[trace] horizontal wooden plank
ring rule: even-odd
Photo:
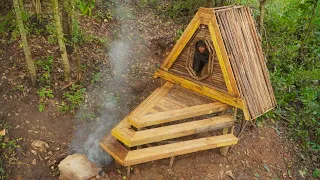
[[[122,142],[127,145],[130,144],[130,140],[134,134],[135,132],[131,129],[130,128],[131,124],[128,122],[128,118],[127,117],[123,119],[116,127],[112,129],[111,134],[115,137]]]
[[[132,165],[151,161],[166,158],[189,153],[210,149],[215,148],[237,144],[239,140],[235,136],[231,134],[224,135],[211,137],[209,137],[186,141],[170,144],[159,146],[129,151],[124,161],[124,166],[128,166]]]
[[[230,115],[225,115],[221,116],[218,116],[208,119],[199,120],[195,121],[178,124],[167,126],[156,128],[141,131],[137,131],[131,139],[130,141],[130,145],[133,146],[137,146],[154,142],[157,142],[170,139],[196,134],[213,130],[220,129],[228,127],[231,127],[233,124],[233,117]]]
[[[243,110],[245,107],[242,98],[238,98],[229,93],[221,92],[215,89],[206,87],[207,86],[200,85],[191,81],[185,79],[175,75],[169,72],[164,70],[159,69],[154,73],[154,78],[160,77],[164,79],[180,85],[185,88],[189,89],[206,96],[222,102],[241,109]]]
[[[170,82],[166,82],[163,86],[159,88],[155,91],[145,100],[134,110],[129,117],[138,117],[142,116],[146,114],[155,106],[158,101],[162,99],[171,89],[174,85],[174,84]]]
[[[106,136],[100,141],[100,147],[110,154],[116,161],[122,165],[124,165],[124,160],[127,155],[129,151],[122,145],[110,134]]]
[[[188,107],[172,110],[146,115],[140,118],[129,118],[129,122],[136,127],[139,128],[145,127],[158,124],[161,124],[178,120],[194,117],[212,113],[226,110],[229,106],[223,103],[219,102],[215,102],[207,104],[206,104]]]

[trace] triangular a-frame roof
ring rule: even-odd
[[[259,37],[255,28],[254,21],[248,7],[238,6],[228,6],[230,7],[210,8],[200,8],[191,21],[178,41],[161,66],[159,70],[155,73],[155,77],[159,77],[171,81],[184,87],[240,109],[244,110],[245,120],[253,119],[263,114],[276,106],[275,99],[271,85],[268,72],[263,54]],[[190,79],[184,77],[171,71],[170,70],[176,62],[179,57],[183,59],[182,55],[192,40],[196,36],[200,26],[206,25],[208,31],[208,35],[213,44],[217,61],[222,73],[222,80],[225,84],[227,92],[222,91],[206,82],[197,81]],[[212,74],[213,78],[216,75]]]

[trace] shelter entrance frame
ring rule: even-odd
[[[179,84],[184,87],[225,103],[237,108],[243,110],[244,114],[246,120],[250,120],[250,115],[244,100],[240,95],[234,75],[230,64],[225,45],[224,45],[223,41],[217,20],[213,9],[209,8],[200,8],[195,15],[174,47],[170,53],[164,61],[159,70],[154,74],[154,78],[160,77],[166,80]],[[201,25],[206,25],[208,27],[218,61],[220,65],[222,71],[223,77],[227,87],[228,92],[227,93],[219,91],[218,89],[209,88],[203,85],[197,84],[183,78],[176,76],[168,71],[176,60],[185,47],[188,45],[193,36]]]

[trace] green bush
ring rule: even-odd
[[[69,111],[73,113],[75,112],[75,109],[79,108],[85,99],[85,95],[86,89],[84,88],[80,85],[72,84],[69,91],[65,92],[63,95],[63,99],[64,99],[58,107],[58,109],[61,113],[65,113]]]
[[[268,65],[270,71],[271,79],[274,88],[278,106],[274,113],[288,121],[290,131],[294,138],[298,140],[306,149],[320,151],[320,98],[320,35],[320,9],[319,5],[314,10],[314,0],[307,1],[289,0],[283,0],[281,1],[272,1],[268,4],[265,22],[266,36],[263,37],[265,53],[267,53]]]

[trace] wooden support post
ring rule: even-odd
[[[130,177],[131,171],[131,166],[127,166],[127,177]]]
[[[220,150],[221,154],[224,156],[226,156],[230,148],[230,146],[224,146],[226,147],[222,147]],[[233,119],[234,117],[234,122],[235,124],[237,113],[237,108],[234,108]],[[224,128],[223,130],[223,134],[228,134],[229,128]],[[234,124],[231,128],[231,132],[229,133],[233,134],[234,132]]]
[[[240,131],[238,135],[237,136],[239,139],[241,135],[245,128],[247,124],[248,120],[244,120],[243,118],[241,125]]]
[[[175,156],[171,157],[170,160],[169,167],[171,168],[173,165],[175,158]]]
[[[225,146],[225,147],[220,148],[220,153],[224,156],[226,156],[229,149],[229,146]],[[223,135],[228,134],[229,128],[224,128],[223,131]]]
[[[237,108],[234,108],[234,112],[233,116],[234,120],[234,124],[236,122],[237,114]],[[231,129],[231,134],[235,133],[234,132],[235,125],[233,125]]]

